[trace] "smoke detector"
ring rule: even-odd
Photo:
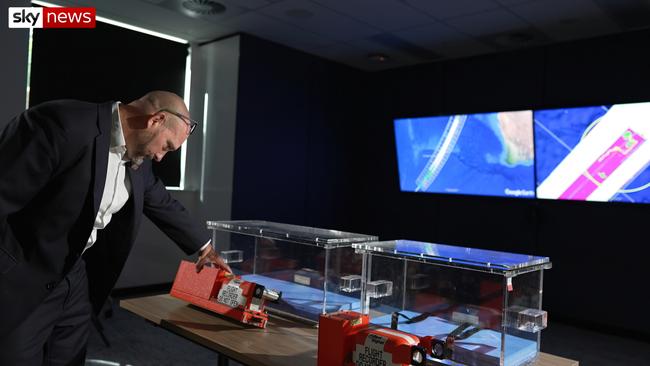
[[[212,0],[186,0],[182,2],[182,6],[190,12],[196,15],[212,15],[222,13],[227,9],[223,4]]]

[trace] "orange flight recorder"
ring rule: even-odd
[[[426,364],[427,354],[440,359],[445,358],[444,353],[448,346],[445,342],[430,336],[420,337],[394,329],[370,325],[368,316],[352,311],[341,311],[333,313],[321,315],[319,321],[318,350],[318,366],[346,366],[389,365],[418,366]]]
[[[265,307],[266,300],[277,302],[281,296],[281,292],[265,288],[264,286],[251,282],[243,280],[238,276],[221,269],[213,267],[204,267],[201,272],[197,274],[195,264],[187,261],[181,261],[170,294],[174,297],[178,298],[200,307],[231,318],[241,322],[261,328],[265,328],[268,317]]]

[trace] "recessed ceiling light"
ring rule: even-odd
[[[378,53],[373,53],[375,54],[370,54],[367,56],[368,60],[373,61],[371,62],[383,63],[388,61],[389,59],[389,57],[387,55]]]
[[[186,9],[193,13],[200,15],[212,15],[224,12],[227,8],[222,4],[212,0],[186,0],[182,2],[182,6]]]
[[[314,14],[306,9],[297,8],[295,9],[291,9],[286,11],[285,14],[289,17],[295,18],[298,19],[306,19],[310,18],[314,16]]]

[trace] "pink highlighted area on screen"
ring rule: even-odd
[[[626,200],[635,201],[624,192],[629,189],[633,190],[643,186],[646,182],[639,182],[636,186],[628,187],[638,176],[650,166],[650,103],[641,103],[619,104],[611,106],[597,121],[584,121],[587,128],[578,142],[542,182],[537,188],[537,198],[597,201],[603,202],[612,200],[619,194],[624,195]]]
[[[560,195],[559,199],[581,200],[585,200],[609,177],[616,171],[624,161],[631,157],[646,140],[639,134],[628,128],[615,142],[590,165],[588,169],[584,172]]]

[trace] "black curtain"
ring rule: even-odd
[[[103,102],[113,100],[127,103],[152,90],[167,90],[182,96],[184,89],[185,66],[188,46],[183,44],[103,23],[97,22],[96,29],[34,29],[32,55],[29,101],[31,106],[50,100],[66,98],[77,99],[92,102]],[[153,164],[155,174],[160,177],[167,186],[178,186],[180,182],[180,150],[167,154],[162,162]]]

